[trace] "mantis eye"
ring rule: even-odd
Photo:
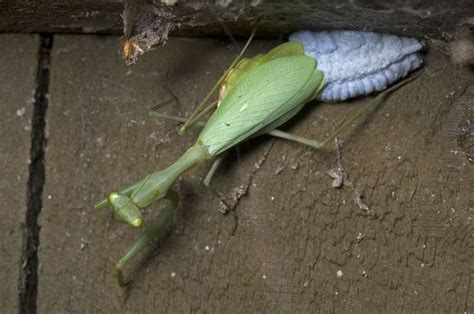
[[[115,219],[120,222],[136,228],[141,226],[143,222],[142,215],[139,209],[128,196],[120,194],[114,192],[109,195],[108,199],[109,203],[113,208],[113,214]]]

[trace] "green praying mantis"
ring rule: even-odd
[[[324,85],[324,74],[316,68],[316,60],[304,54],[303,45],[299,42],[286,42],[264,54],[251,58],[241,58],[254,35],[254,31],[239,55],[194,112],[189,119],[168,116],[156,113],[160,117],[184,122],[179,131],[182,135],[191,127],[196,124],[204,126],[195,144],[171,165],[163,170],[150,174],[117,192],[113,192],[96,204],[95,208],[112,207],[115,220],[135,228],[142,226],[143,220],[140,209],[148,206],[158,199],[166,198],[170,203],[131,246],[116,264],[117,279],[120,286],[126,285],[123,271],[126,265],[155,238],[164,232],[166,225],[170,224],[179,201],[178,194],[170,188],[182,174],[207,160],[217,159],[203,183],[208,186],[224,152],[250,138],[265,134],[294,141],[319,149],[332,142],[340,133],[377,104],[390,92],[416,77],[406,79],[381,93],[367,106],[346,121],[321,142],[276,130],[301,110],[304,105],[314,99]],[[199,119],[216,108],[204,125]],[[218,91],[218,100],[213,102],[208,101]]]

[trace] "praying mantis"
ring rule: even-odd
[[[367,106],[346,121],[321,142],[276,130],[300,111],[305,104],[313,100],[324,86],[324,74],[316,68],[317,61],[313,58],[306,56],[303,46],[300,42],[292,41],[281,44],[267,53],[258,55],[252,58],[242,58],[256,31],[254,31],[241,52],[190,117],[186,120],[161,114],[155,115],[184,122],[179,131],[182,135],[191,127],[197,124],[202,126],[200,119],[206,114],[215,109],[205,124],[195,144],[171,165],[164,169],[150,174],[117,192],[113,192],[96,204],[95,208],[99,209],[108,206],[112,207],[114,219],[135,228],[142,227],[143,221],[140,209],[148,206],[158,199],[167,199],[170,203],[129,248],[116,265],[118,284],[123,287],[127,284],[123,272],[126,265],[155,238],[164,232],[166,225],[170,224],[179,201],[178,193],[171,189],[178,178],[190,169],[208,160],[217,159],[204,182],[207,187],[224,152],[250,138],[265,134],[294,141],[319,149],[332,142],[341,132],[366,113],[390,92],[417,77],[413,76],[382,92]],[[218,91],[218,100],[210,103],[210,98]]]

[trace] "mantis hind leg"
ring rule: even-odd
[[[357,112],[343,123],[342,125],[337,128],[327,137],[321,141],[306,138],[295,135],[278,130],[273,130],[267,133],[275,137],[286,139],[306,145],[316,149],[320,149],[324,147],[333,141],[339,134],[345,130],[350,126],[356,121],[361,118],[365,116],[374,108],[386,98],[390,93],[411,81],[418,77],[422,72],[421,70],[413,75],[385,90],[380,93],[366,106]]]
[[[316,149],[320,149],[321,148],[325,145],[325,141],[321,141],[310,139],[293,134],[285,132],[278,130],[274,130],[267,133],[270,135],[279,138],[286,139],[292,141],[309,146]]]
[[[170,190],[165,198],[170,201],[169,205],[161,211],[160,215],[151,223],[134,243],[130,246],[126,252],[120,259],[116,265],[117,278],[119,286],[124,287],[127,283],[124,277],[123,271],[127,264],[156,238],[163,235],[166,229],[165,227],[170,223],[173,217],[179,201],[179,197],[177,193],[171,190]]]

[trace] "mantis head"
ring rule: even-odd
[[[135,228],[142,226],[143,220],[142,215],[139,209],[127,195],[120,194],[115,192],[109,194],[108,200],[110,205],[113,207],[113,214],[115,219],[120,222],[128,225]]]

